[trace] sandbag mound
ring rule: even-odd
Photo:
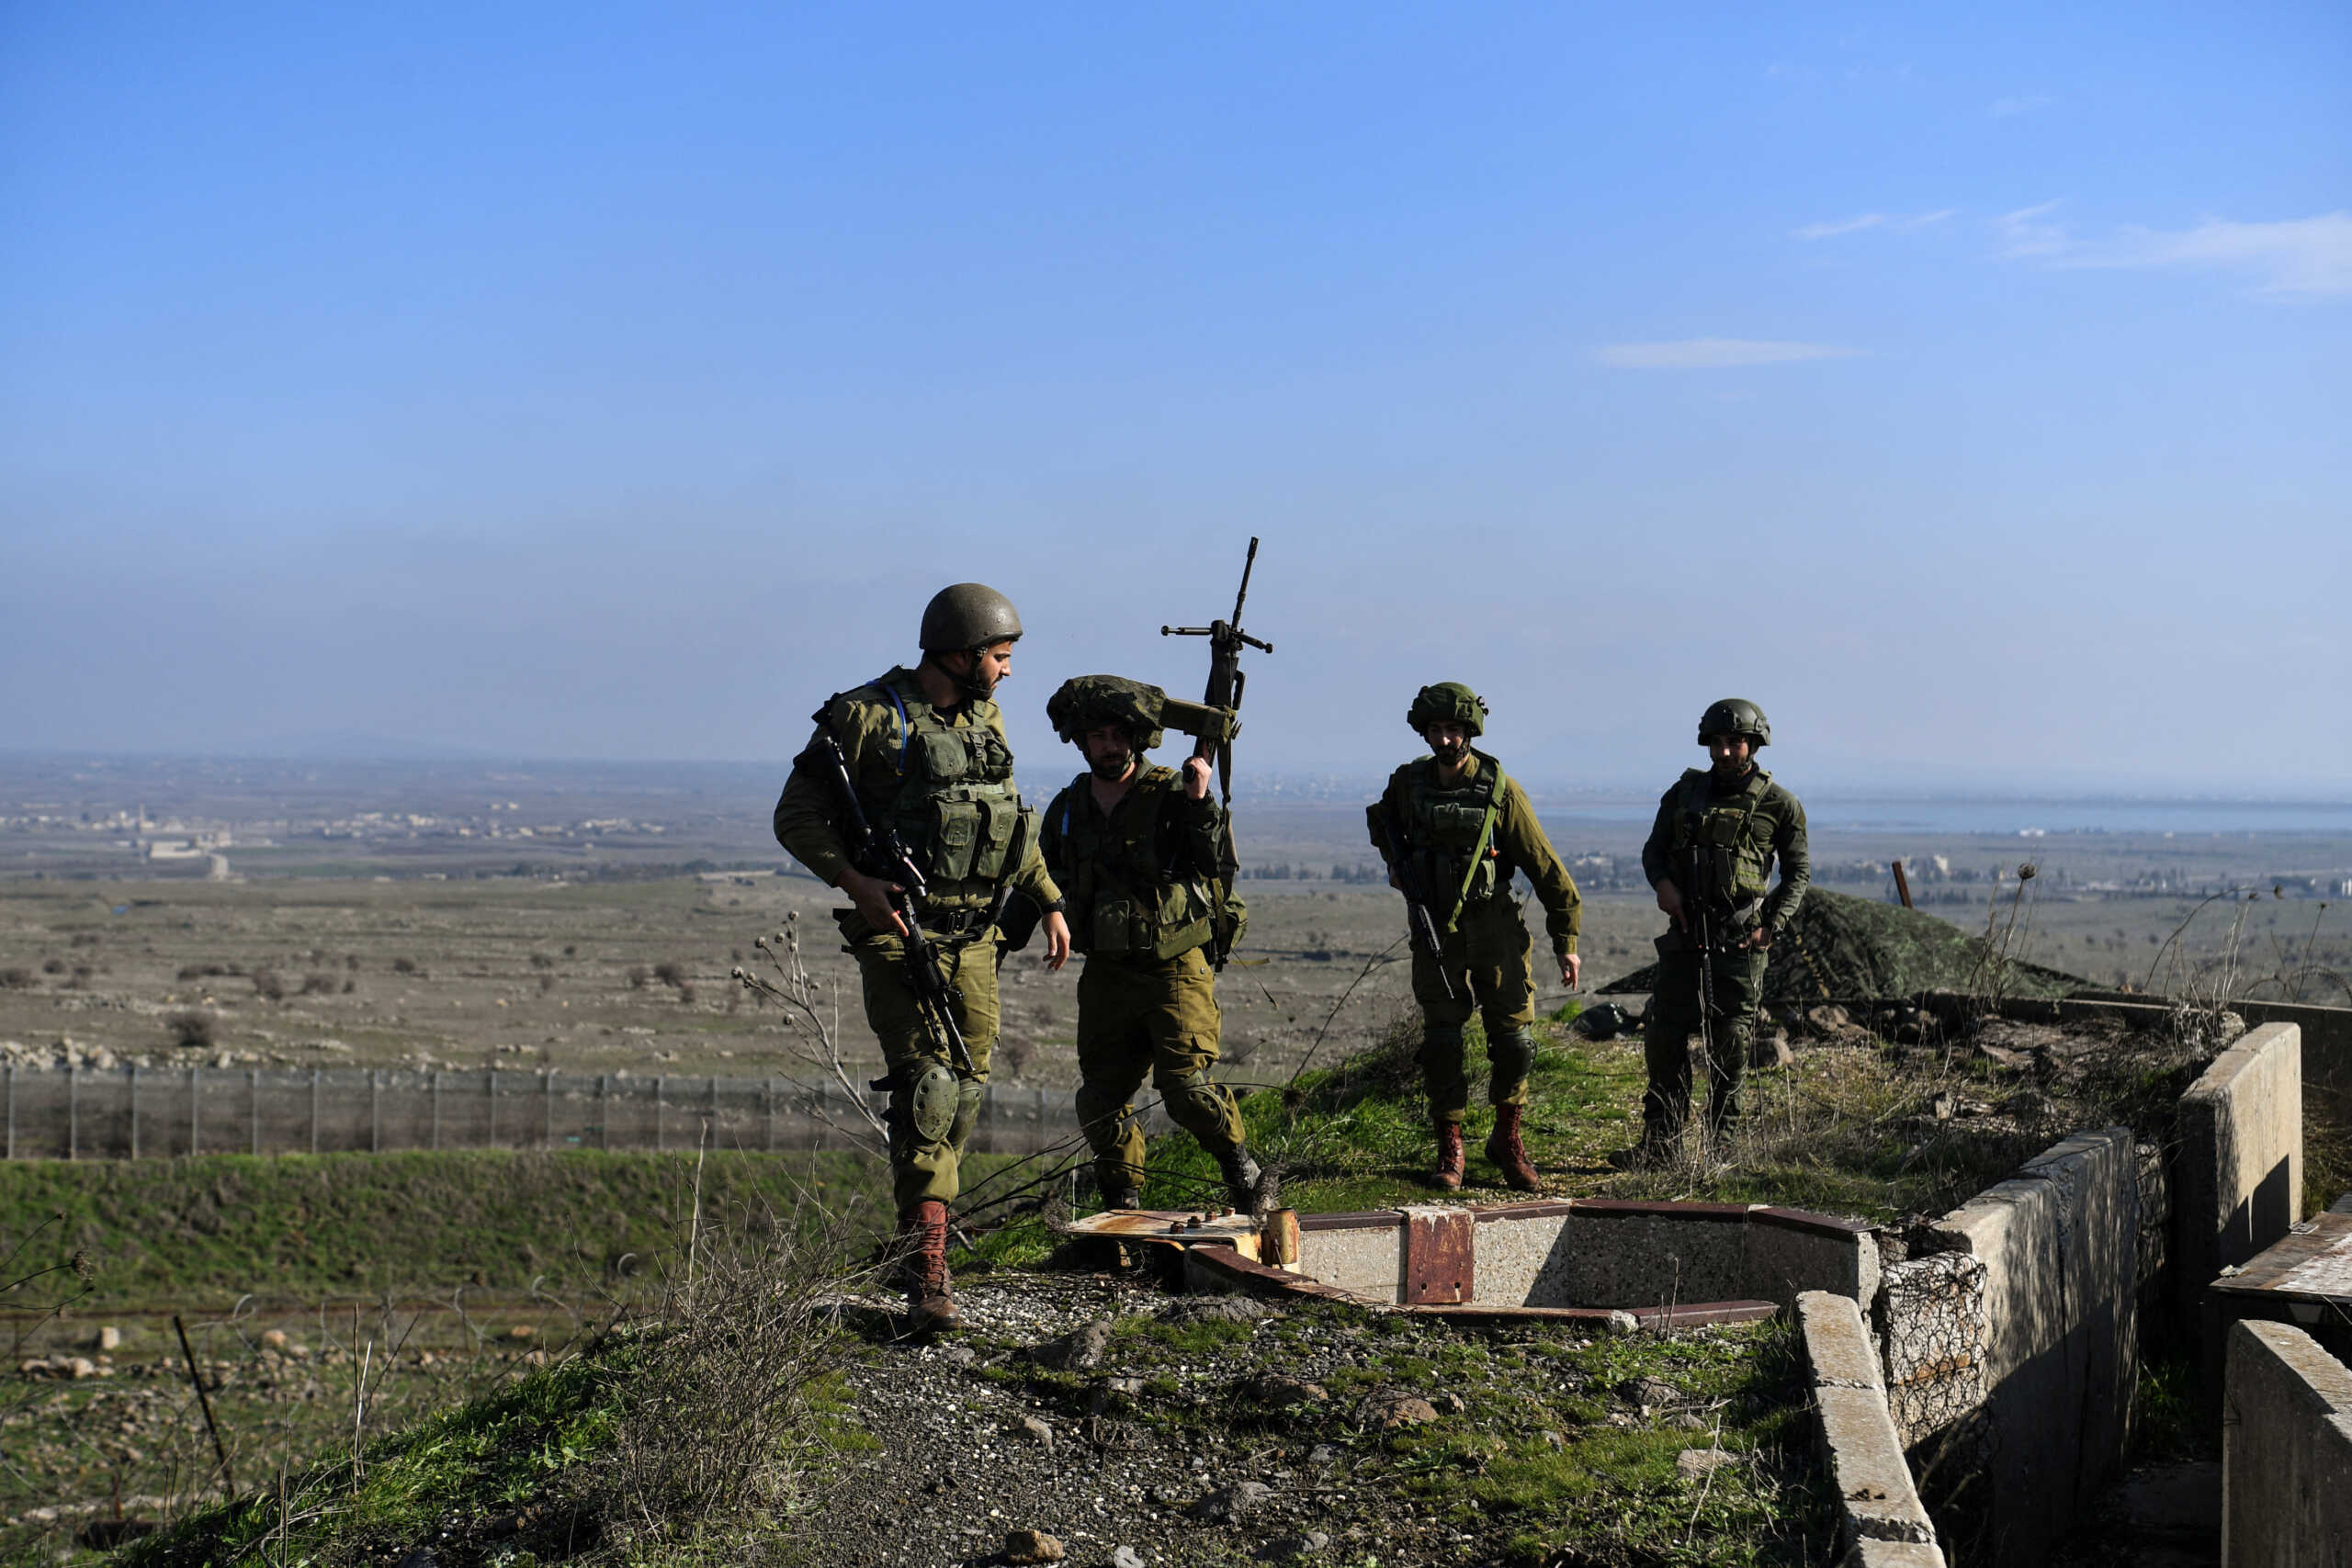
[[[1807,891],[1791,931],[1795,940],[1776,940],[1764,983],[1767,1004],[1804,1005],[1832,998],[1841,1001],[1913,996],[1924,990],[1990,989],[1994,978],[1984,960],[1984,940],[1928,914],[1813,886]],[[2039,965],[2011,962],[2001,990],[2011,997],[2058,998],[2088,983],[2081,978]],[[1601,995],[1648,994],[1655,986],[1655,964],[1600,987]]]

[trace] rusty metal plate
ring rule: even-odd
[[[1233,1213],[1218,1215],[1197,1211],[1188,1212],[1129,1210],[1109,1211],[1067,1222],[1057,1227],[1067,1235],[1128,1240],[1158,1240],[1187,1245],[1208,1243],[1230,1245],[1238,1237],[1256,1238],[1259,1225],[1250,1214]]]
[[[2210,1289],[2224,1295],[2251,1298],[2276,1297],[2340,1303],[2352,1302],[2352,1213],[2330,1210],[2303,1222],[2234,1273],[2212,1281]]]
[[[1404,1304],[1460,1303],[1475,1300],[1475,1215],[1466,1209],[1438,1206],[1411,1206],[1402,1210],[1408,1223],[1404,1235],[1403,1301]]]

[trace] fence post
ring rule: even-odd
[[[129,1067],[130,1126],[130,1156],[134,1161],[140,1157],[140,1141],[138,1081],[139,1066],[134,1063]]]
[[[78,1158],[78,1063],[69,1060],[68,1068],[69,1100],[69,1128],[68,1160]]]
[[[16,1066],[12,1062],[6,1066],[6,1157],[12,1161],[16,1156]]]
[[[431,1147],[437,1152],[441,1145],[441,1115],[442,1071],[435,1067],[431,1076],[430,1100],[431,1103]]]
[[[381,1069],[371,1069],[370,1082],[371,1095],[370,1110],[371,1114],[370,1153],[380,1153],[380,1100]]]
[[[543,1122],[543,1149],[552,1149],[552,1129],[554,1092],[553,1084],[554,1072],[552,1068],[543,1069],[544,1118]]]
[[[709,1097],[709,1118],[710,1140],[713,1147],[717,1147],[719,1134],[719,1101],[717,1075],[710,1075],[708,1089]]]
[[[311,1076],[310,1091],[310,1151],[314,1156],[319,1151],[321,1069],[314,1067]]]
[[[657,1076],[656,1117],[656,1152],[664,1152],[666,1148],[663,1112],[666,1092],[666,1074]]]
[[[608,1087],[609,1075],[600,1073],[598,1077],[596,1111],[600,1148],[610,1149]]]
[[[775,1148],[775,1082],[773,1077],[763,1079],[763,1105],[765,1127],[764,1152],[773,1153]]]
[[[190,1157],[195,1158],[200,1149],[200,1063],[190,1066]],[[135,1088],[134,1084],[134,1136],[135,1133]]]
[[[250,1153],[257,1157],[260,1153],[259,1074],[257,1068],[249,1069],[249,1134]]]
[[[494,1067],[488,1069],[488,1102],[489,1132],[487,1141],[488,1146],[497,1147],[496,1100],[498,1082],[498,1071]]]

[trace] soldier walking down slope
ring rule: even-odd
[[[1197,754],[1177,770],[1151,763],[1144,755],[1162,742],[1163,708],[1174,705],[1159,689],[1111,675],[1069,679],[1052,696],[1046,711],[1058,737],[1079,747],[1088,765],[1046,808],[1043,835],[1044,860],[1066,896],[1074,948],[1086,957],[1079,982],[1077,1108],[1107,1209],[1138,1206],[1146,1144],[1131,1103],[1148,1074],[1171,1118],[1216,1160],[1235,1206],[1251,1206],[1261,1172],[1247,1147],[1234,1095],[1210,1075],[1219,1052],[1220,1015],[1207,949],[1233,907],[1217,887],[1225,813],[1210,795],[1211,764]]]
[[[1021,803],[995,694],[1023,628],[1012,604],[986,585],[962,582],[939,592],[923,611],[920,660],[829,698],[775,807],[774,825],[779,842],[820,879],[848,893],[854,907],[834,913],[861,976],[866,1019],[879,1039],[888,1070],[892,1179],[913,1333],[956,1327],[959,1320],[946,1269],[947,1203],[958,1194],[959,1159],[978,1112],[999,1025],[996,923],[1016,888],[1043,908],[1048,967],[1060,968],[1070,950],[1068,924],[1038,847],[1035,811]]]
[[[1657,942],[1660,963],[1645,1023],[1646,1088],[1642,1141],[1633,1153],[1636,1163],[1656,1163],[1667,1157],[1688,1119],[1691,1096],[1690,1035],[1702,1034],[1708,1064],[1710,1134],[1719,1137],[1735,1125],[1771,943],[1793,919],[1810,879],[1805,813],[1796,797],[1755,763],[1756,753],[1770,740],[1770,726],[1759,708],[1745,699],[1724,699],[1709,705],[1698,726],[1698,742],[1709,750],[1711,767],[1689,770],[1663,796],[1642,857],[1645,872],[1672,925]],[[1776,860],[1781,879],[1767,889]]]
[[[1532,942],[1510,888],[1515,873],[1525,872],[1541,905],[1562,980],[1572,990],[1579,978],[1580,893],[1539,823],[1526,794],[1494,758],[1471,747],[1489,710],[1467,685],[1450,682],[1422,687],[1408,709],[1408,722],[1432,751],[1395,770],[1381,800],[1367,809],[1372,839],[1388,864],[1391,883],[1406,893],[1414,942],[1411,985],[1425,1022],[1419,1057],[1439,1145],[1435,1185],[1458,1190],[1465,1171],[1463,1126],[1469,1093],[1464,1028],[1475,1005],[1485,1021],[1496,1122],[1484,1150],[1513,1189],[1535,1190],[1539,1179],[1523,1145],[1521,1123],[1533,1057]]]

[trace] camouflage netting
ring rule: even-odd
[[[1983,939],[1936,917],[1815,886],[1807,891],[1792,927],[1795,941],[1775,941],[1763,990],[1767,1004],[1805,1005],[1825,999],[1848,1000],[1913,996],[1924,990],[1990,990],[1994,978],[1983,962]],[[2056,998],[2088,984],[2084,979],[2038,965],[2012,962],[2002,978],[2001,992],[2011,997]],[[1650,964],[1600,987],[1602,994],[1648,994],[1655,984],[1655,966]]]

